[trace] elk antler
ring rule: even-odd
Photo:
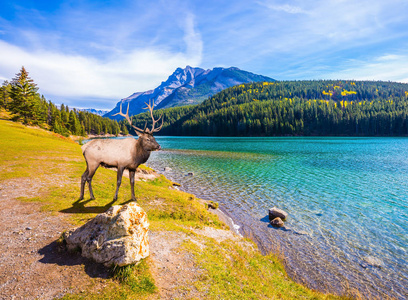
[[[156,132],[160,131],[163,125],[164,118],[163,117],[163,113],[156,121],[153,116],[154,100],[152,100],[152,106],[149,99],[149,104],[145,102],[145,104],[148,106],[144,109],[149,109],[152,120],[153,121],[151,130],[148,129],[149,133],[152,134],[155,132]],[[155,124],[161,119],[162,119],[162,123],[161,123],[160,127],[155,129]]]
[[[120,115],[124,117],[125,117],[128,122],[135,130],[141,132],[139,133],[144,133],[146,129],[147,121],[145,125],[145,130],[143,130],[133,125],[131,119],[129,117],[129,102],[128,105],[126,115],[122,113],[122,102],[120,105],[120,112],[113,115],[112,116]]]

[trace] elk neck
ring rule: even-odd
[[[142,140],[140,138],[137,140],[136,147],[136,152],[135,159],[135,163],[140,164],[142,164],[146,162],[150,156],[150,151],[145,150],[142,144]]]

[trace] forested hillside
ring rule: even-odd
[[[220,92],[197,106],[184,107],[155,111],[155,117],[164,112],[165,122],[160,134],[167,135],[243,136],[316,135],[382,136],[399,136],[408,135],[408,84],[390,82],[368,81],[286,81],[282,82],[264,82],[238,85]],[[137,124],[142,127],[148,118],[146,113],[134,117]]]
[[[117,135],[120,133],[128,134],[127,128],[124,125],[121,129],[117,122],[85,111],[71,110],[63,104],[59,108],[39,94],[37,86],[34,82],[28,75],[27,70],[23,67],[11,82],[5,81],[0,88],[0,107],[11,113],[13,121],[20,121],[25,124],[36,125],[50,130],[65,136],[74,135],[84,136],[87,134],[105,134],[107,133]]]

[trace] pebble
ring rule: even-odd
[[[26,230],[32,230],[32,228],[30,227],[26,227]]]
[[[364,263],[360,263],[360,266],[364,268],[367,268],[368,266],[368,265]]]

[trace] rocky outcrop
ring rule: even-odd
[[[92,259],[107,266],[117,265],[122,266],[138,262],[149,255],[148,227],[149,225],[146,213],[136,202],[132,202],[122,206],[113,206],[104,213],[98,215],[93,219],[81,227],[65,232],[63,236],[68,250],[80,249],[82,256]]]

